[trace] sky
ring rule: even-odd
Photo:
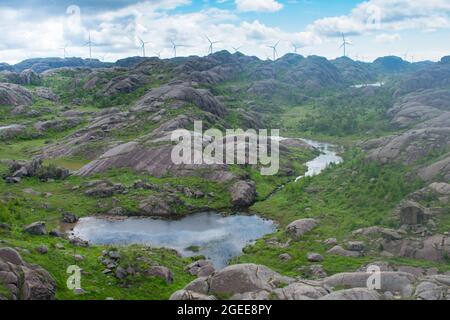
[[[29,58],[74,56],[89,58],[89,49],[86,44],[90,36],[92,43],[92,57],[105,61],[111,61],[132,56],[143,55],[141,40],[145,42],[145,56],[174,57],[173,43],[177,44],[177,56],[208,55],[210,45],[207,38],[214,42],[213,51],[226,50],[234,52],[236,47],[244,54],[257,56],[263,59],[273,58],[273,49],[268,47],[278,43],[276,57],[295,51],[303,55],[319,55],[332,59],[343,55],[342,34],[346,36],[348,56],[356,60],[371,61],[381,56],[396,55],[409,61],[430,60],[435,61],[450,53],[450,0],[212,0],[104,0],[100,1],[72,0],[0,0],[0,62],[15,63]]]

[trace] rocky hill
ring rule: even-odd
[[[133,57],[107,65],[96,60],[68,59],[31,59],[14,66],[0,64],[0,172],[3,178],[0,184],[0,252],[0,298],[46,299],[57,298],[104,298],[205,299],[224,298],[249,299],[448,299],[450,204],[450,65],[444,57],[440,63],[411,64],[395,57],[380,58],[372,63],[361,63],[345,57],[330,61],[322,57],[287,54],[274,62],[222,51],[208,56],[167,59]],[[99,215],[120,217],[141,216],[175,219],[197,212],[211,210],[223,212],[249,211],[277,221],[279,230],[249,246],[223,270],[215,270],[208,261],[182,257],[170,250],[138,247],[113,248],[90,245],[79,239],[69,238],[57,228],[61,222],[74,223],[81,217]],[[172,143],[170,136],[175,129],[186,129],[193,135],[193,122],[202,119],[205,130],[280,128],[282,136],[291,137],[280,141],[280,172],[274,176],[261,176],[259,164],[174,165],[171,160]],[[342,145],[343,164],[331,166],[319,175],[294,181],[305,174],[307,162],[320,155],[321,151],[297,137],[329,140]],[[64,266],[75,259],[89,274],[85,292],[73,292],[61,286],[66,276]],[[374,263],[382,268],[384,282],[378,291],[363,289],[368,265]],[[16,280],[23,271],[27,276],[24,283]],[[236,143],[224,137],[224,146]],[[108,289],[98,291],[99,284]]]

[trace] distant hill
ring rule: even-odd
[[[385,75],[413,73],[436,63],[428,61],[413,63],[406,61],[399,57],[393,56],[381,57],[370,63],[355,61],[347,57],[342,57],[332,60],[317,56],[304,57],[297,54],[289,53],[276,60],[276,68],[285,80],[303,83],[307,82],[314,87],[326,83],[342,82],[349,83],[373,81],[379,77]],[[74,57],[65,59],[56,57],[28,59],[14,65],[10,65],[6,63],[0,63],[0,72],[6,71],[19,73],[30,68],[38,74],[53,69],[67,67],[108,68],[112,67],[133,68],[146,61],[158,60],[158,58],[148,58],[136,56],[122,59],[115,62],[102,62],[97,59],[85,59]],[[215,62],[245,65],[255,65],[255,77],[267,78],[272,72],[272,62],[268,60],[261,60],[256,57],[246,56],[240,53],[232,54],[226,51],[221,51],[200,60],[204,62],[217,63]],[[192,56],[166,59],[176,64],[182,64],[186,62],[195,65],[200,57]],[[440,64],[450,64],[450,56],[442,58]]]
[[[137,56],[133,57],[130,57],[118,60],[115,64],[115,66],[128,68],[132,68],[147,60],[152,59],[150,58],[143,57]]]
[[[0,63],[0,72],[5,71],[12,71],[10,72],[14,71],[14,68],[10,65],[6,63]]]
[[[77,58],[38,58],[28,59],[21,62],[13,66],[13,71],[18,72],[22,72],[23,70],[30,69],[38,73],[41,73],[48,70],[53,69],[65,67],[81,67],[98,68],[111,67],[115,65],[112,63],[104,63],[97,59],[87,59]]]

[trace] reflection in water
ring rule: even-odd
[[[114,220],[91,217],[81,219],[74,229],[74,235],[95,244],[110,245],[118,245],[141,244],[175,249],[184,256],[190,256],[203,255],[212,261],[217,268],[225,267],[229,259],[241,255],[243,247],[255,240],[275,231],[276,227],[272,221],[263,219],[257,216],[235,215],[226,217],[216,213],[200,213],[188,216],[180,220],[173,221],[159,220],[148,218],[131,218],[120,220]],[[187,249],[193,246],[199,246],[199,252],[193,252]]]
[[[301,139],[304,141],[319,150],[321,153],[319,156],[310,161],[306,163],[307,169],[308,169],[304,176],[297,177],[296,182],[305,176],[308,177],[318,175],[332,163],[336,164],[340,164],[343,160],[340,156],[337,155],[337,149],[334,145],[327,143],[319,142],[311,140],[305,139]]]
[[[358,88],[375,87],[380,87],[384,86],[384,82],[378,82],[374,83],[368,83],[364,84],[352,85],[351,88]]]

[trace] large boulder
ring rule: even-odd
[[[450,106],[448,102],[450,98],[450,91],[445,89],[436,89],[432,90],[416,91],[398,98],[394,106],[388,112],[388,116],[392,118],[391,123],[396,126],[402,128],[406,128],[410,126],[419,124],[431,119],[438,117],[447,111],[450,111]],[[428,127],[439,127],[437,126],[432,126],[428,125]]]
[[[337,245],[327,251],[328,254],[346,257],[360,257],[362,252],[347,250],[342,247],[343,246]]]
[[[398,240],[402,238],[401,234],[395,230],[381,227],[377,226],[374,226],[370,227],[358,229],[352,232],[352,235],[355,236],[376,237],[380,236],[384,239],[389,240]]]
[[[168,101],[181,101],[191,103],[195,105],[204,111],[206,111],[221,117],[227,114],[226,108],[206,89],[196,89],[190,86],[186,83],[178,83],[180,84],[165,85],[152,90],[141,98],[133,109],[137,111],[158,106]]]
[[[0,106],[3,105],[9,106],[30,105],[33,103],[33,97],[31,92],[25,88],[19,85],[13,84],[4,83],[0,83]]]
[[[274,289],[273,293],[281,300],[316,300],[321,298],[325,296],[327,292],[324,288],[313,286],[303,283],[292,283],[287,286],[283,288]]]
[[[186,271],[187,271],[192,275],[199,277],[205,277],[209,276],[215,272],[215,269],[211,261],[207,260],[199,260],[190,264],[186,267]]]
[[[69,176],[70,174],[69,170],[61,167],[56,167],[52,165],[44,166],[41,159],[34,159],[30,161],[24,162],[13,161],[10,165],[8,175],[11,177],[20,177],[18,178],[27,177],[37,177],[41,180],[45,181],[51,179],[56,179],[63,180]]]
[[[8,262],[17,265],[24,265],[25,263],[24,261],[18,252],[12,248],[4,247],[5,248],[0,248],[0,259],[4,262]]]
[[[404,297],[410,297],[413,293],[414,283],[416,279],[412,274],[400,272],[381,272],[379,273],[381,289],[382,292],[389,291],[393,293],[397,293]],[[367,288],[368,280],[374,273],[358,272],[353,273],[339,273],[324,279],[324,285],[331,288],[339,287],[356,288]]]
[[[51,130],[59,132],[67,130],[75,127],[80,124],[83,120],[82,118],[74,117],[73,118],[69,118],[58,120],[54,120],[40,121],[34,124],[34,128],[39,132],[43,132]]]
[[[443,159],[420,168],[418,173],[420,178],[426,181],[431,181],[433,180],[441,177],[447,181],[450,181],[450,156],[448,156]]]
[[[185,290],[179,290],[172,294],[169,300],[216,300],[215,296],[210,296],[199,293],[193,291]]]
[[[145,271],[145,275],[150,276],[161,278],[165,280],[167,284],[169,284],[173,283],[173,275],[171,271],[171,270],[166,267],[162,266],[153,266],[151,267]]]
[[[140,202],[139,207],[139,211],[140,215],[147,216],[164,217],[168,218],[177,214],[176,206],[177,204],[181,205],[182,203],[180,199],[176,196],[171,195],[163,196],[155,195],[151,195],[145,199]]]
[[[249,207],[255,202],[256,198],[256,184],[252,181],[242,181],[242,180],[235,183],[231,186],[230,191],[232,203],[235,207]]]
[[[333,292],[320,298],[320,300],[366,300],[364,301],[373,300],[381,300],[381,295],[377,291],[364,288],[353,288],[351,289],[341,290]]]
[[[6,298],[14,300],[55,300],[56,283],[47,271],[36,265],[26,264],[17,251],[11,248],[0,248],[0,285],[8,290]]]
[[[284,277],[264,266],[253,264],[240,264],[227,267],[214,274],[209,280],[209,293],[214,295],[219,294],[232,294],[263,290],[270,290],[292,281],[291,279]]]
[[[421,259],[438,262],[442,262],[445,261],[446,257],[450,255],[450,238],[447,236],[438,234],[422,238],[405,239],[400,241],[385,241],[381,243],[384,250],[396,256],[417,259]]]
[[[47,233],[45,226],[45,222],[40,221],[31,224],[25,227],[24,230],[27,233],[33,235],[46,235]]]
[[[376,300],[400,298],[405,299],[438,300],[447,298],[450,287],[450,276],[444,275],[425,276],[421,272],[417,277],[407,272],[395,271],[389,263],[375,262],[380,269],[378,274],[380,287],[372,289],[368,285],[376,285],[379,281],[373,281],[372,277],[378,273],[369,272],[368,267],[375,264],[364,266],[357,272],[341,273],[315,280],[295,279],[284,277],[264,266],[252,264],[244,264],[229,266],[207,277],[201,277],[194,280],[181,290],[171,296],[171,300],[197,300],[223,298],[229,298],[233,300],[271,300],[275,299],[284,300]]]
[[[402,163],[408,165],[416,164],[416,163],[439,150],[444,150],[450,146],[450,139],[447,138],[450,136],[450,127],[438,128],[433,128],[413,129],[396,136],[391,137],[377,142],[381,142],[377,147],[369,151],[368,158],[370,160],[374,160],[382,164],[391,163]],[[368,149],[372,143],[367,143],[363,146]]]
[[[448,183],[433,183],[428,186],[428,188],[431,190],[440,195],[443,195],[450,196],[450,184]]]
[[[6,72],[5,77],[8,82],[14,83],[20,85],[38,85],[40,84],[42,80],[41,76],[30,69],[26,69],[19,73],[13,73],[15,72],[7,73]]]
[[[309,218],[305,219],[300,219],[293,222],[288,225],[286,231],[289,235],[293,237],[298,238],[302,236],[306,233],[310,231],[317,226],[318,222],[314,219]]]
[[[14,124],[6,126],[0,126],[0,140],[6,140],[13,139],[17,137],[18,137],[26,132],[26,127],[22,125]]]
[[[236,265],[232,265],[214,273],[208,277],[199,278],[193,281],[189,284],[181,291],[173,295],[170,299],[181,299],[188,292],[194,292],[202,297],[215,296],[230,296],[259,292],[263,291],[270,292],[275,289],[283,287],[294,281],[292,279],[281,275],[262,265],[250,264],[240,264]]]
[[[119,145],[107,151],[97,159],[89,163],[77,171],[77,175],[88,176],[97,173],[101,173],[113,168],[131,168],[140,172],[145,172],[156,177],[163,177],[169,174],[176,177],[194,176],[216,181],[226,182],[236,178],[236,175],[228,170],[226,165],[188,164],[175,164],[172,160],[173,145],[160,143],[152,145],[152,140],[145,144],[132,141],[124,144]]]
[[[430,281],[423,281],[417,285],[415,292],[415,296],[417,300],[441,300],[445,297],[448,288],[440,284]]]
[[[147,83],[148,79],[144,76],[140,74],[129,74],[125,75],[118,76],[110,80],[106,85],[103,90],[103,95],[110,96],[122,93],[123,94],[131,93],[141,86]],[[91,88],[94,84],[94,80],[91,79],[90,83],[85,85]]]
[[[58,98],[54,92],[51,89],[43,87],[40,87],[35,90],[35,94],[39,97],[50,101],[55,102],[59,99]]]

